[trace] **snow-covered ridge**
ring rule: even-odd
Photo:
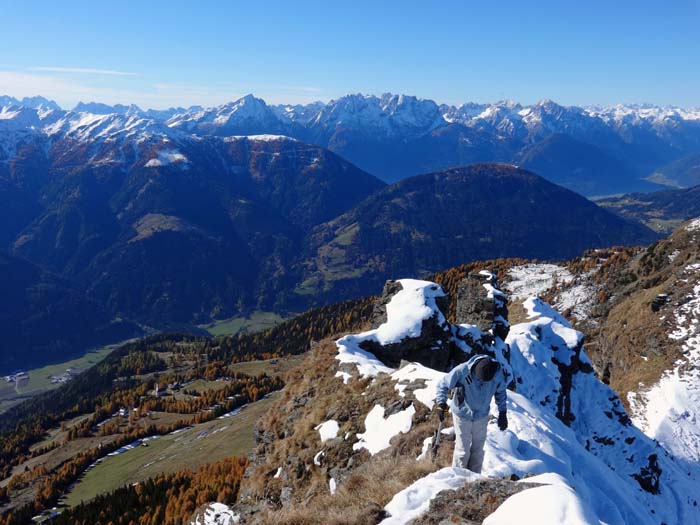
[[[631,424],[617,395],[596,377],[583,348],[583,334],[574,329],[560,313],[538,298],[530,296],[522,302],[530,318],[525,322],[512,326],[507,341],[510,347],[510,366],[516,379],[517,392],[508,392],[509,429],[500,433],[492,420],[489,428],[483,477],[507,478],[514,474],[542,486],[512,496],[484,522],[490,525],[511,525],[515,516],[519,524],[659,524],[700,524],[697,490],[700,479],[700,466],[672,458],[663,448]],[[337,360],[355,366],[360,375],[392,374],[399,397],[406,397],[404,383],[423,378],[427,388],[415,390],[413,395],[418,402],[431,406],[436,383],[443,374],[414,363],[397,370],[387,367],[372,354],[358,348],[358,342],[366,338],[378,340],[377,330],[349,336],[337,341]],[[441,490],[457,488],[480,477],[466,471],[449,467],[430,474],[398,493],[385,508],[392,516],[384,521],[385,525],[405,524],[427,510],[431,500]],[[439,313],[431,301],[440,292],[424,281],[401,281],[403,288],[387,305],[388,342],[415,336],[416,323]],[[378,445],[369,452],[377,453],[389,446],[391,437],[410,430],[409,410],[398,411],[394,421],[384,417],[384,408],[376,405],[365,418],[366,433],[359,435],[355,448],[370,448],[368,436]],[[429,438],[424,445],[424,455],[430,444]],[[463,326],[459,330],[471,330],[475,327]]]

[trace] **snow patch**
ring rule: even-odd
[[[424,439],[422,447],[421,452],[417,458],[415,459],[419,461],[427,458],[433,443],[433,437],[431,436],[429,437]]]
[[[339,429],[339,425],[337,421],[331,419],[315,427],[315,428],[319,433],[321,441],[324,442],[333,439],[337,436]]]
[[[461,488],[466,482],[475,481],[483,477],[466,469],[451,467],[446,467],[419,479],[409,486],[396,494],[384,508],[391,516],[381,521],[379,525],[403,525],[420,516],[428,510],[432,499],[441,491]]]
[[[514,267],[507,271],[508,281],[504,284],[504,288],[508,291],[511,300],[522,300],[532,296],[540,296],[548,291],[557,283],[570,283],[574,278],[570,271],[566,268],[555,264],[529,264]]]
[[[690,232],[700,231],[700,218],[696,218],[689,222],[686,226],[686,230]]]
[[[365,432],[357,434],[359,441],[353,445],[353,450],[357,450],[366,449],[373,455],[389,447],[391,439],[399,434],[409,432],[411,428],[413,417],[416,411],[413,404],[404,410],[384,418],[385,409],[377,403],[365,418]]]
[[[697,365],[700,361],[700,285],[696,285],[686,301],[674,311],[675,326],[668,336],[673,340],[682,341],[683,358],[677,361],[673,369],[666,372],[656,384],[637,393],[628,393],[633,422],[649,436],[659,442],[676,456],[700,463],[700,370]],[[695,264],[686,267],[686,272],[695,270]]]
[[[351,374],[343,371],[337,371],[334,377],[338,377],[342,378],[344,384],[347,384],[348,382],[351,378]]]
[[[391,375],[392,379],[397,381],[395,388],[401,397],[405,397],[405,390],[408,385],[415,381],[423,381],[426,387],[413,390],[413,394],[417,400],[430,409],[433,407],[436,394],[436,390],[437,384],[444,375],[444,373],[438,371],[417,363],[411,363],[395,371]]]
[[[189,164],[188,158],[176,150],[169,149],[159,151],[156,158],[150,159],[145,165],[145,167],[161,167],[173,164],[180,163],[184,166]]]
[[[232,525],[240,523],[240,516],[236,514],[226,505],[222,503],[209,503],[202,516],[198,516],[193,525]]]

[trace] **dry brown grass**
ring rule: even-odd
[[[407,398],[401,398],[389,376],[381,375],[374,379],[359,379],[356,375],[346,384],[335,376],[339,364],[335,357],[337,350],[333,341],[320,342],[302,363],[287,375],[285,388],[278,401],[258,423],[264,439],[255,451],[254,464],[243,487],[243,502],[265,508],[262,513],[255,515],[255,523],[305,524],[310,523],[339,524],[374,523],[391,497],[416,479],[449,463],[453,445],[446,439],[435,462],[415,460],[421,451],[424,439],[432,435],[437,423],[427,408],[414,400],[407,389]],[[363,420],[376,403],[392,411],[405,409],[413,403],[416,410],[411,431],[394,437],[391,448],[372,456],[366,451],[353,451],[352,446],[357,440],[354,435],[365,430]],[[330,418],[339,422],[338,438],[322,443],[315,427]],[[336,480],[338,488],[335,495],[330,496],[329,481],[332,476]],[[321,466],[314,464],[314,456],[320,451],[325,451]],[[281,466],[281,475],[275,479],[275,474]]]
[[[395,456],[385,455],[365,463],[354,471],[345,481],[339,485],[335,494],[331,495],[327,487],[325,493],[320,495],[305,503],[291,507],[269,512],[260,517],[259,523],[273,523],[281,525],[369,525],[378,522],[382,517],[382,509],[395,494],[416,480],[436,470],[437,466],[428,460],[418,461],[412,456]]]

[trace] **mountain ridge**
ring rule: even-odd
[[[144,111],[135,106],[81,103],[71,111],[62,111],[48,101],[28,101],[28,109],[39,113],[23,117],[33,132],[40,132],[54,121],[71,122],[67,127],[75,128],[87,114],[76,110],[89,109],[104,116],[108,114],[141,119],[140,128],[159,127],[166,133],[182,132],[209,135],[283,134],[326,147],[388,182],[410,175],[481,161],[515,162],[530,147],[558,133],[597,148],[620,165],[626,192],[657,188],[667,180],[654,174],[659,169],[700,150],[700,110],[669,106],[621,105],[608,107],[588,106],[562,106],[548,99],[528,106],[509,101],[486,104],[465,103],[459,106],[440,105],[433,100],[387,93],[379,97],[359,94],[347,95],[324,103],[316,102],[304,105],[269,105],[252,94],[212,108],[194,107]],[[571,189],[584,189],[587,195],[617,194],[620,188],[606,184],[602,177],[592,187],[571,185]],[[20,100],[4,97],[0,101],[3,107],[0,118],[6,127],[22,104]],[[562,164],[558,180],[581,179],[583,174]],[[83,124],[84,139],[99,137],[99,131]],[[611,163],[603,159],[603,167]]]
[[[309,248],[302,263],[302,283],[297,293],[309,294],[309,287],[317,298],[332,289],[341,294],[367,294],[392,275],[426,275],[456,264],[497,257],[516,257],[561,260],[576,256],[588,248],[630,243],[645,244],[657,239],[653,233],[630,222],[612,220],[589,201],[526,170],[512,165],[489,163],[445,170],[406,178],[371,195],[352,209],[329,222],[316,227],[311,234]],[[366,286],[361,290],[355,288],[359,282]]]

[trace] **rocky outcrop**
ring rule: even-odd
[[[495,274],[485,271],[470,274],[460,283],[456,299],[456,318],[458,326],[463,324],[473,326],[477,330],[465,330],[446,321],[442,313],[448,310],[450,298],[445,294],[435,298],[436,308],[432,316],[423,320],[420,333],[417,337],[406,338],[396,343],[384,345],[372,340],[363,341],[360,346],[378,357],[383,363],[394,368],[399,367],[402,361],[419,363],[437,370],[447,370],[466,360],[475,353],[494,355],[493,346],[499,338],[501,344],[506,338],[510,327],[508,321],[507,296],[500,290]],[[403,289],[400,281],[390,280],[385,283],[382,294],[375,304],[371,319],[372,328],[377,328],[387,321],[387,306],[394,296]],[[466,344],[470,352],[463,351]]]
[[[376,341],[368,340],[361,343],[360,347],[372,353],[387,365],[393,368],[398,368],[402,361],[417,362],[437,370],[445,370],[450,362],[450,357],[455,353],[456,349],[452,338],[453,328],[440,312],[446,310],[448,298],[446,294],[435,298],[437,308],[430,317],[423,320],[420,333],[417,337],[407,337],[396,343],[383,345]],[[388,280],[385,285],[382,294],[377,302],[371,319],[373,328],[377,328],[387,321],[387,305],[403,288],[400,281]],[[440,288],[435,284],[435,290]]]
[[[456,324],[466,324],[475,326],[485,333],[505,341],[510,329],[508,320],[507,297],[500,288],[495,274],[488,271],[482,271],[478,273],[471,273],[459,284],[456,303]]]

